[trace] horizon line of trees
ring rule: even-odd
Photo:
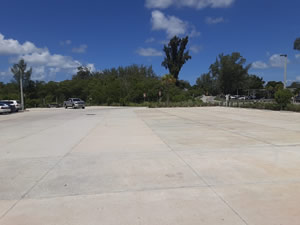
[[[252,64],[246,64],[246,60],[240,53],[236,52],[227,55],[223,54],[218,55],[215,62],[210,65],[208,72],[201,75],[196,79],[196,84],[192,85],[187,81],[179,80],[179,74],[183,66],[191,57],[186,49],[188,42],[188,37],[182,38],[174,36],[164,48],[165,56],[162,66],[169,70],[170,73],[160,77],[153,71],[152,66],[134,65],[108,69],[101,71],[91,72],[89,68],[82,66],[78,67],[78,71],[71,79],[58,82],[52,81],[48,82],[31,80],[32,68],[27,70],[22,80],[25,94],[25,103],[27,107],[44,106],[51,103],[61,103],[68,98],[73,97],[78,97],[93,105],[110,105],[115,103],[123,105],[127,105],[130,103],[143,103],[145,100],[150,102],[165,101],[171,101],[175,102],[191,100],[203,95],[223,95],[227,94],[236,95],[246,95],[255,94],[261,97],[274,98],[275,92],[283,88],[283,82],[270,81],[266,84],[262,77],[249,73]],[[0,99],[19,99],[19,91],[20,75],[13,68],[17,68],[18,64],[14,64],[12,68],[14,75],[13,80],[9,83],[0,82]],[[295,82],[290,86],[300,92],[300,82]],[[295,40],[294,47],[296,50],[300,50],[300,38]],[[260,90],[265,88],[266,92],[249,92],[252,90]],[[20,60],[19,64],[26,65],[25,60]]]

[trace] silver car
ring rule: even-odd
[[[9,106],[7,104],[0,102],[0,114],[7,113],[11,112],[11,110]]]

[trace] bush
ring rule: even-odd
[[[292,92],[287,89],[281,90],[282,89],[278,90],[275,94],[275,100],[279,105],[281,109],[285,109],[287,105],[291,103],[291,99],[293,96]]]
[[[188,101],[176,102],[170,102],[168,106],[167,103],[163,102],[157,103],[151,102],[153,103],[149,103],[148,107],[151,108],[165,108],[170,107],[168,108],[177,107],[196,107],[215,106],[219,106],[219,103],[204,103],[200,100],[195,101],[189,100]]]
[[[289,104],[286,106],[286,110],[290,111],[299,112],[300,112],[300,105]]]

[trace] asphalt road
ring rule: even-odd
[[[0,116],[0,225],[173,225],[299,225],[300,217],[300,113],[278,112],[232,108],[186,108],[164,109],[92,107],[84,110],[62,109],[33,109],[28,112]]]

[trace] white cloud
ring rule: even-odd
[[[206,23],[211,25],[212,24],[216,24],[225,22],[224,18],[222,17],[215,17],[217,18],[210,17],[206,17],[205,21]]]
[[[1,71],[0,73],[0,77],[6,77],[12,75],[7,71]]]
[[[64,69],[71,69],[76,68],[82,64],[78,60],[74,60],[70,57],[57,54],[51,54],[48,50],[43,52],[39,53],[36,52],[31,54],[23,55],[20,56],[19,59],[22,58],[29,64],[34,66],[38,66],[43,65],[49,67],[54,67]]]
[[[95,65],[93,64],[88,64],[85,66],[89,68],[91,72],[95,72],[96,70]]]
[[[266,69],[270,67],[264,62],[260,61],[255,61],[257,62],[252,63],[252,68],[257,69]]]
[[[158,10],[154,10],[152,13],[152,19],[151,17],[152,26],[152,30],[164,30],[169,38],[170,38],[176,35],[178,36],[187,34],[189,32],[191,37],[195,37],[200,35],[200,34],[193,25],[189,25],[189,23],[182,20],[174,16],[165,16],[162,12]]]
[[[10,39],[5,39],[4,34],[3,36],[0,32],[0,55],[15,55],[26,54],[34,52],[39,52],[43,51],[43,49],[37,48],[33,43],[26,41],[25,43],[21,44],[16,40]]]
[[[202,46],[197,45],[193,45],[190,47],[190,51],[197,54],[198,53],[202,50]]]
[[[181,7],[190,7],[194,8],[201,9],[208,7],[215,8],[225,8],[231,6],[234,2],[236,0],[146,0],[146,4],[145,4],[147,8],[155,8],[164,9],[172,6]]]
[[[60,41],[60,45],[64,46],[67,45],[71,45],[72,43],[72,41],[70,40],[66,40],[64,41]]]
[[[16,63],[19,59],[23,58],[28,65],[28,67],[32,67],[33,69],[32,79],[42,80],[44,79],[48,79],[56,75],[56,73],[61,72],[68,73],[68,74],[76,72],[78,67],[82,65],[79,61],[75,60],[71,57],[58,54],[51,54],[47,48],[39,48],[35,46],[32,42],[26,42],[22,44],[18,41],[13,39],[5,39],[4,35],[0,34],[0,55],[8,55],[17,56],[12,59],[11,63]],[[83,45],[79,51],[85,50],[88,46]],[[92,70],[95,70],[95,66],[92,64],[88,64]],[[71,43],[71,41],[65,41],[65,43]]]
[[[155,40],[155,38],[151,37],[152,38],[148,38],[145,42],[146,43],[153,43]]]
[[[153,48],[139,48],[137,51],[137,52],[139,55],[147,57],[152,56],[162,56],[163,54],[163,53]]]
[[[197,37],[201,35],[202,34],[198,31],[196,29],[194,26],[190,26],[192,27],[190,33],[189,32],[189,37]]]
[[[86,44],[82,44],[84,45],[79,45],[81,46],[77,47],[72,48],[72,52],[77,53],[85,53],[88,47]]]
[[[32,80],[44,80],[46,78],[46,74],[45,67],[43,66],[37,66],[39,67],[34,67],[33,69],[32,78],[31,76]]]
[[[276,67],[280,68],[284,67],[285,63],[285,57],[280,56],[280,54],[273,54],[269,59],[269,63],[266,63],[262,61],[257,61],[253,63],[252,64],[252,68],[257,69],[266,69],[272,67]],[[287,63],[290,63],[290,61],[291,60],[287,59]]]
[[[297,76],[296,79],[296,81],[300,82],[300,76]]]
[[[275,54],[271,56],[269,60],[271,66],[274,67],[284,67],[285,63],[285,57],[280,56],[280,54]],[[290,61],[288,60],[287,62],[289,63]]]
[[[300,58],[300,54],[296,54],[295,57],[297,59],[299,59]]]
[[[161,12],[157,10],[156,10],[152,12],[152,29],[155,30],[165,30],[168,36],[168,37],[172,37],[176,35],[182,35],[186,33],[188,28],[188,24],[185,22],[174,16],[167,16],[167,17]]]

